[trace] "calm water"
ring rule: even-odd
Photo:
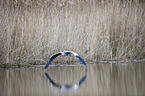
[[[43,68],[44,66],[29,68],[18,68],[0,69],[0,96],[53,96],[68,96],[72,95],[72,96],[76,95],[87,96],[104,96],[102,95],[111,96],[140,96],[144,95],[145,96],[145,62],[136,62],[132,63],[128,63],[106,64],[89,64],[87,68],[83,66],[50,66],[48,69],[44,70]]]

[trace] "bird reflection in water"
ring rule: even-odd
[[[54,87],[58,88],[62,91],[75,90],[77,90],[84,81],[86,80],[87,74],[81,78],[78,82],[79,83],[77,83],[72,86],[71,84],[69,85],[61,85],[57,83],[56,83],[52,80],[48,74],[49,73],[45,73],[45,75],[47,78],[50,84]]]

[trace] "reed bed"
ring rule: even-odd
[[[14,64],[18,65],[27,64],[45,64],[51,55],[59,51],[64,50],[71,50],[76,52],[80,54],[86,61],[89,60],[93,61],[104,60],[132,59],[140,59],[145,58],[145,5],[145,1],[143,0],[95,0],[47,0],[1,0],[0,3],[0,60],[1,64]],[[66,58],[60,61],[63,62],[72,62],[78,60],[74,58]],[[54,61],[58,62],[60,58],[59,58]]]

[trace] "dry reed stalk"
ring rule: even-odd
[[[144,1],[130,0],[126,1],[118,0],[109,1],[99,0],[91,0],[85,1],[81,0],[75,1],[60,1],[62,0],[54,1],[46,1],[48,0],[40,1],[33,1],[25,0],[27,1],[9,0],[1,0],[0,3],[1,7],[0,8],[0,46],[0,62],[6,64],[6,63],[10,64],[39,63],[44,63],[42,61],[47,61],[50,56],[54,53],[63,50],[70,50],[74,51],[78,53],[87,60],[94,60],[92,61],[101,60],[107,60],[130,59],[140,59],[145,57],[145,40],[144,42],[145,34],[145,7],[143,6],[145,3]],[[61,60],[61,62],[66,62],[77,61],[73,58]],[[56,61],[60,59],[59,57]]]

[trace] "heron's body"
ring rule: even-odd
[[[63,56],[71,56],[69,55],[74,54],[80,61],[83,65],[87,66],[83,58],[80,57],[80,55],[74,52],[70,51],[63,51],[59,52],[51,56],[48,62],[45,67],[46,69],[50,64],[56,57],[60,55]]]

